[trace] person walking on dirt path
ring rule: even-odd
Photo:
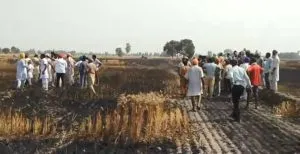
[[[62,87],[64,87],[65,83],[65,75],[67,67],[67,63],[66,60],[63,59],[62,55],[58,55],[58,60],[57,58],[55,64],[56,80],[56,87],[58,88],[60,84],[59,84],[61,80],[62,85],[61,83]]]
[[[243,62],[244,63],[239,66],[241,67],[246,71],[247,71],[250,65],[249,66],[250,60],[250,58],[249,57],[245,57],[243,61]],[[241,97],[242,100],[247,100],[247,96],[248,92],[245,90],[247,89],[245,89],[242,96]]]
[[[204,72],[206,72],[207,83],[205,84],[207,84],[207,88],[206,91],[208,92],[206,92],[208,96],[208,99],[211,99],[213,95],[214,91],[215,79],[215,73],[218,66],[214,63],[213,57],[209,57],[208,59],[208,63],[205,63],[203,66]]]
[[[97,55],[92,55],[92,58],[93,62],[96,66],[96,73],[95,74],[96,78],[95,76],[96,82],[95,80],[97,86],[99,83],[99,72],[101,65],[102,67],[102,62],[95,56]]]
[[[48,72],[49,67],[48,64],[49,66],[48,62],[49,62],[48,58],[46,58],[45,54],[41,54],[40,58],[41,58],[40,70],[41,74],[40,78],[42,79],[42,86],[43,90],[48,91],[49,75],[49,70]]]
[[[179,72],[181,67],[185,65],[184,64],[183,61],[187,60],[187,66],[191,67],[192,66],[191,62],[190,62],[188,57],[187,56],[183,56],[180,63],[178,65],[178,72]]]
[[[280,59],[278,55],[278,52],[275,50],[273,50],[272,53],[272,65],[270,73],[271,77],[271,82],[270,80],[271,85],[271,89],[275,92],[279,91],[278,90],[278,86],[277,83],[279,80],[279,71]]]
[[[248,69],[247,71],[249,75],[252,86],[252,91],[255,101],[255,109],[257,109],[258,105],[258,88],[260,85],[262,81],[261,82],[261,77],[263,72],[263,68],[259,65],[257,64],[256,59],[252,58],[251,60],[251,64]],[[247,102],[246,108],[250,107],[249,106],[250,99],[251,95],[252,94],[248,93]]]
[[[227,92],[231,93],[231,78],[229,73],[232,68],[232,66],[229,59],[227,59],[225,60],[224,75],[224,88],[225,92]]]
[[[190,67],[189,65],[188,67],[188,61],[189,63],[188,57],[183,57],[182,60],[183,67],[182,65],[179,69],[180,83],[181,93],[184,99],[185,95],[186,97],[188,86],[188,82],[186,78],[185,77],[185,76],[187,72]]]
[[[40,74],[40,73],[39,69],[40,71],[39,67],[40,63],[40,59],[39,59],[37,54],[35,54],[33,60],[32,60],[34,68],[33,75],[33,79],[36,84],[39,80]]]
[[[232,94],[233,110],[231,117],[233,117],[235,121],[240,122],[240,109],[239,104],[240,98],[243,93],[245,88],[249,88],[251,87],[251,83],[249,78],[245,70],[237,65],[238,63],[238,61],[236,60],[232,60],[232,62],[233,68],[230,70],[229,75],[230,76],[233,87],[232,88]]]
[[[88,80],[88,86],[92,92],[93,94],[97,95],[97,94],[94,88],[95,81],[97,69],[97,67],[93,60],[94,59],[88,59],[87,70],[88,77],[87,82]]]
[[[17,90],[19,90],[23,88],[25,84],[27,77],[27,65],[25,59],[25,54],[23,53],[21,53],[19,57],[20,58],[17,63],[17,71],[16,75],[17,85]]]
[[[187,96],[190,97],[192,103],[193,109],[192,107],[192,111],[196,112],[196,106],[199,111],[201,108],[201,87],[204,86],[204,80],[203,78],[204,76],[202,68],[198,66],[198,62],[199,63],[197,58],[193,58],[192,63],[193,66],[189,69],[185,76],[185,77],[188,81],[188,87]]]
[[[220,64],[220,59],[217,58],[215,61],[215,63],[217,66],[215,72],[215,81],[214,92],[214,96],[220,96],[221,94],[221,88],[222,74],[222,70],[223,72],[222,67]]]
[[[264,62],[264,73],[265,87],[268,89],[270,89],[270,79],[269,81],[271,67],[272,63],[271,55],[269,52],[267,53],[266,54]]]

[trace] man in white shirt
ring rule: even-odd
[[[232,101],[234,106],[233,111],[231,116],[235,119],[234,120],[239,122],[240,120],[240,113],[239,102],[240,98],[243,93],[245,88],[247,88],[251,87],[251,83],[249,78],[245,70],[237,65],[238,64],[237,60],[232,60],[232,63],[233,67],[229,72],[232,84],[233,85],[232,90]]]
[[[60,79],[62,82],[62,87],[64,87],[64,79],[67,67],[67,63],[66,60],[63,59],[61,55],[58,55],[58,60],[57,58],[55,66],[56,78],[56,87],[59,87]]]
[[[20,54],[20,59],[17,63],[17,70],[16,75],[17,85],[17,89],[20,89],[24,87],[26,79],[27,79],[27,66],[25,58],[25,54],[23,53]]]
[[[273,50],[272,55],[273,56],[272,59],[273,59],[272,61],[272,65],[270,73],[271,77],[270,86],[271,84],[271,89],[275,92],[279,91],[278,90],[278,86],[277,83],[279,80],[279,70],[280,60],[278,54],[279,53],[275,50]]]
[[[49,80],[48,82],[49,77],[48,64],[48,60],[45,55],[46,54],[41,54],[40,59],[41,57],[40,70],[41,74],[40,77],[42,80],[42,86],[43,90],[48,91],[48,84]]]
[[[243,62],[244,63],[239,66],[244,69],[246,71],[247,71],[250,65],[249,66],[250,60],[250,58],[248,57],[244,57]],[[244,92],[242,96],[241,97],[242,100],[246,100],[247,98],[247,92],[245,89]]]
[[[230,62],[231,61],[227,59],[225,60],[224,75],[224,90],[227,92],[231,93],[231,86],[230,75],[229,73],[232,68],[232,66]]]
[[[207,92],[209,100],[211,98],[212,98],[214,91],[215,80],[215,76],[216,68],[218,67],[214,62],[213,58],[211,57],[209,58],[208,59],[208,63],[205,63],[203,66],[204,69],[207,75]]]
[[[246,57],[243,59],[243,64],[240,65],[240,67],[241,67],[246,71],[250,65],[249,66],[250,60],[250,58]]]
[[[54,81],[55,79],[54,74],[55,72],[54,67],[52,62],[51,57],[49,53],[46,53],[45,56],[46,61],[47,59],[47,63],[48,69],[47,67],[48,75],[48,83],[50,83],[53,87],[54,85]]]
[[[204,86],[204,80],[203,78],[204,76],[202,68],[198,66],[198,62],[199,63],[197,58],[194,58],[192,61],[192,65],[193,65],[188,71],[185,76],[185,77],[188,81],[188,87],[187,96],[191,98],[192,105],[193,107],[192,111],[196,112],[196,106],[199,111],[201,108],[201,87]]]

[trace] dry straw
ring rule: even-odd
[[[130,95],[126,96],[122,95],[118,101],[118,105],[116,109],[112,111],[107,111],[104,113],[98,112],[95,118],[91,117],[87,119],[81,124],[80,135],[82,137],[94,137],[100,139],[104,139],[109,142],[122,143],[129,143],[146,142],[148,143],[164,139],[173,139],[177,138],[182,137],[187,133],[188,128],[188,121],[186,113],[181,108],[174,106],[167,105],[169,103],[163,95],[156,93],[148,93],[146,94]]]
[[[280,105],[276,106],[274,110],[275,110],[275,114],[287,117],[299,117],[300,115],[300,107],[299,103],[287,101],[283,102]]]

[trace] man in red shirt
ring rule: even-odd
[[[261,85],[261,76],[263,72],[263,68],[259,65],[257,64],[256,59],[252,58],[251,59],[251,64],[247,70],[247,71],[249,75],[250,80],[253,87],[252,88],[253,93],[255,100],[255,109],[257,109],[258,105],[258,86]],[[250,95],[249,93],[248,95],[246,108],[248,108],[249,105]]]

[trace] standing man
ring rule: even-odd
[[[39,81],[40,75],[40,68],[39,70],[40,63],[40,59],[39,59],[37,54],[35,54],[33,60],[33,64],[34,68],[33,75],[34,82],[38,83],[37,82]]]
[[[79,70],[80,80],[80,84],[81,88],[85,88],[86,87],[87,79],[87,64],[88,64],[87,60],[88,60],[86,56],[83,56],[82,59],[82,61],[79,65]]]
[[[57,59],[55,64],[56,80],[56,86],[58,89],[59,85],[61,79],[62,83],[62,87],[64,87],[65,83],[64,84],[65,79],[65,75],[67,67],[67,62],[63,59],[62,55],[58,55],[58,59]]]
[[[74,80],[74,74],[75,60],[73,59],[71,54],[69,52],[67,55],[67,65],[66,76],[68,84],[68,85],[72,86],[73,85],[75,81]]]
[[[45,56],[45,60],[47,60],[47,64],[48,68],[47,67],[48,75],[48,83],[51,83],[51,86],[55,87],[54,86],[54,82],[55,78],[54,75],[55,71],[52,61],[51,57],[49,53],[46,53]]]
[[[208,98],[211,99],[213,95],[214,91],[215,79],[215,75],[216,69],[218,66],[214,63],[213,58],[214,57],[209,57],[208,59],[208,63],[205,63],[203,67],[207,75],[207,90]]]
[[[220,96],[221,92],[221,88],[222,74],[222,66],[220,65],[220,61],[222,61],[218,58],[216,58],[215,62],[217,66],[216,68],[215,75],[215,81],[214,92],[214,96]]]
[[[92,58],[93,62],[96,66],[96,74],[95,72],[96,85],[100,84],[99,83],[99,73],[98,73],[101,66],[102,66],[102,62],[95,56],[97,55],[92,55]]]
[[[42,86],[43,90],[48,91],[49,75],[49,70],[48,72],[49,67],[48,60],[45,55],[46,54],[41,54],[40,58],[41,58],[40,70],[41,74],[40,78],[42,79]]]
[[[233,111],[231,115],[234,119],[235,121],[240,122],[240,111],[239,104],[240,98],[243,93],[245,88],[247,88],[251,87],[251,83],[249,78],[245,70],[237,65],[238,63],[238,61],[236,60],[232,60],[232,63],[233,67],[230,72],[230,75],[233,86],[232,89],[232,97],[233,107],[234,105]]]
[[[232,66],[229,60],[227,59],[225,60],[224,75],[224,90],[227,92],[231,93],[231,79],[230,72],[232,68]]]
[[[88,64],[86,65],[87,71],[87,76],[88,86],[94,95],[97,95],[95,90],[94,87],[96,74],[97,68],[96,63],[95,65],[94,60],[89,58],[88,60]]]
[[[185,77],[188,81],[188,87],[187,96],[191,98],[192,105],[193,107],[192,111],[196,112],[196,106],[199,111],[201,108],[201,87],[204,86],[204,80],[203,78],[204,76],[202,68],[198,66],[198,60],[197,58],[193,58],[192,63],[193,66],[189,69],[185,76]]]
[[[21,59],[17,62],[17,71],[16,75],[17,85],[17,89],[19,90],[24,87],[27,77],[27,66],[25,58],[25,54],[23,53],[21,53],[19,58]]]
[[[180,83],[181,93],[184,99],[185,95],[186,97],[188,84],[186,77],[185,79],[185,76],[187,72],[190,67],[189,65],[188,67],[188,59],[189,58],[185,57],[182,59],[183,67],[182,65],[179,69]]]
[[[270,58],[271,54],[269,52],[267,53],[266,54],[266,55],[264,63],[264,73],[265,87],[268,89],[270,89],[270,79],[269,81],[270,74],[272,63],[272,59]]]
[[[239,66],[244,69],[246,71],[247,71],[250,65],[249,66],[250,60],[250,58],[249,57],[245,57],[243,61],[243,62],[244,63]],[[248,96],[247,98],[248,93],[245,89],[244,92],[241,98],[243,99],[241,100],[247,100]]]
[[[275,50],[273,50],[272,55],[272,65],[270,73],[271,77],[271,89],[275,92],[279,91],[278,90],[278,86],[277,83],[279,80],[279,70],[280,60],[278,54],[279,53]]]
[[[251,58],[251,64],[248,69],[247,71],[248,71],[250,79],[252,86],[252,92],[254,96],[255,100],[255,109],[257,109],[258,105],[258,88],[262,81],[261,82],[261,78],[263,71],[262,67],[259,65],[258,64],[254,58]],[[248,94],[247,101],[246,109],[247,108],[249,107],[250,95],[251,94]]]

